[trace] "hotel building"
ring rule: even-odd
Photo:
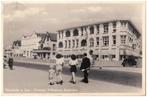
[[[35,33],[24,35],[21,40],[22,43],[21,48],[22,52],[23,50],[23,56],[26,57],[30,58],[34,58],[35,56],[41,58],[41,59],[44,58],[48,58],[50,54],[51,55],[55,54],[55,47],[56,49],[55,41],[57,40],[56,38],[56,34],[52,33],[48,33],[48,32],[46,33]]]
[[[81,58],[83,54],[84,53],[88,53],[89,51],[93,51],[93,54],[100,60],[114,60],[118,61],[121,60],[126,57],[132,55],[138,57],[140,57],[141,48],[140,44],[141,45],[140,37],[141,35],[132,23],[128,20],[116,20],[112,21],[109,21],[98,23],[81,26],[75,27],[59,30],[57,32],[57,52],[58,52],[64,55],[65,58],[69,58],[71,55],[72,54],[76,54],[78,58]]]

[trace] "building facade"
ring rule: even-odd
[[[26,57],[30,58],[34,58],[34,57],[42,59],[44,58],[48,58],[52,56],[53,55],[55,55],[56,49],[56,47],[57,35],[53,33],[48,33],[49,32],[45,33],[34,33],[26,35],[23,36],[21,42],[22,42],[21,49],[23,52],[23,56]]]
[[[21,43],[21,49],[23,53],[24,58],[25,57],[32,58],[34,57],[33,53],[33,49],[39,49],[40,44],[39,43],[39,42],[42,38],[43,37],[45,36],[45,33],[31,33],[33,34],[29,34],[23,35],[23,36],[21,40],[22,45]]]
[[[71,54],[76,54],[78,58],[81,58],[83,54],[84,53],[88,53],[89,51],[93,51],[94,55],[100,60],[121,60],[126,57],[131,55],[136,56],[140,56],[141,44],[140,37],[141,35],[131,22],[127,20],[113,20],[115,21],[110,21],[93,24],[76,27],[66,29],[58,30],[57,35],[57,51],[62,54],[63,54],[65,58],[67,58],[71,56]]]
[[[56,49],[57,35],[56,33],[51,33],[47,32],[43,38],[42,36],[42,38],[39,42],[39,48],[38,49],[34,49],[33,52],[35,54],[36,58],[44,59],[48,59],[54,57],[56,53]]]
[[[15,41],[14,41],[12,46],[13,54],[14,57],[23,56],[23,53],[21,49],[21,40],[17,40]]]

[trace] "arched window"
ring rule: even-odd
[[[59,42],[59,46],[58,44],[59,48],[63,48],[63,43],[61,42]]]
[[[81,46],[87,46],[87,42],[84,38],[81,42]]]
[[[70,31],[68,29],[66,32],[66,37],[70,37]]]
[[[90,34],[94,34],[94,27],[92,26],[88,29],[90,29]]]
[[[77,29],[76,28],[73,32],[73,36],[78,36],[79,34]]]
[[[90,47],[93,47],[94,45],[94,39],[92,38],[90,38],[89,42],[90,40]]]

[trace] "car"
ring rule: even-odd
[[[129,57],[124,59],[122,63],[123,67],[130,66],[128,67],[132,66],[136,66],[137,64],[137,60],[136,62],[135,57],[131,56],[130,56]]]

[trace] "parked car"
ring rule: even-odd
[[[128,58],[124,59],[122,63],[123,67],[128,66],[136,66],[137,65],[137,61],[134,59],[137,59],[133,56],[129,56]]]

